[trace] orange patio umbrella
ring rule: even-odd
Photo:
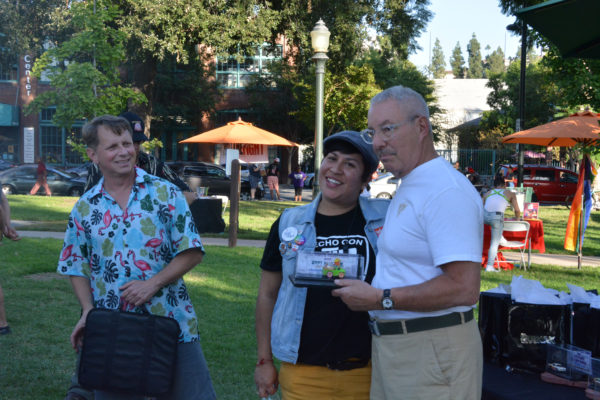
[[[215,143],[238,144],[254,144],[274,146],[300,146],[296,143],[288,140],[282,137],[257,127],[250,123],[242,121],[240,117],[237,121],[229,122],[225,125],[215,129],[202,133],[181,141],[178,143]]]
[[[516,143],[529,144],[544,146],[561,146],[570,147],[580,143],[587,145],[597,144],[600,140],[600,126],[598,121],[600,118],[600,114],[587,111],[583,111],[555,121],[509,135],[503,138],[502,142],[506,144]]]

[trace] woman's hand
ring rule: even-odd
[[[254,378],[257,390],[258,396],[261,398],[265,398],[276,393],[278,388],[278,373],[274,365],[272,360],[261,363],[255,367],[255,371]]]

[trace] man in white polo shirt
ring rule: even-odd
[[[370,286],[362,281],[336,280],[342,288],[334,291],[352,310],[370,310],[371,318],[373,370],[370,399],[480,399],[482,382],[482,344],[472,311],[479,297],[483,228],[483,213],[481,199],[469,181],[449,163],[438,155],[434,148],[428,108],[422,96],[408,88],[397,86],[381,92],[372,99],[368,117],[368,129],[362,132],[364,140],[372,142],[376,153],[387,169],[403,180],[388,210],[383,229],[379,238],[376,274]]]

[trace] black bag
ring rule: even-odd
[[[583,303],[573,303],[572,308],[572,332],[571,343],[576,346],[591,351],[593,357],[597,358],[600,357],[600,309],[591,308],[589,304]]]
[[[498,363],[508,368],[520,369],[532,372],[543,372],[545,368],[547,353],[546,343],[565,344],[569,342],[570,320],[570,307],[566,305],[543,305],[519,303],[511,301],[510,295],[490,293],[481,293],[479,307],[479,326],[483,344],[484,360]]]
[[[114,310],[96,308],[88,312],[79,369],[79,383],[86,388],[132,395],[159,396],[170,391],[174,375],[179,333],[179,326],[176,320],[166,317]]]

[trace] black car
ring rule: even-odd
[[[187,183],[194,192],[199,187],[208,187],[208,195],[222,195],[229,196],[230,192],[231,180],[223,167],[215,164],[203,162],[193,162],[182,161],[178,162],[170,162],[166,163],[181,179]],[[247,177],[241,177],[241,199],[246,200],[250,199],[250,184]],[[264,190],[260,182],[256,191],[255,198],[260,200],[263,196]]]
[[[0,183],[2,190],[5,195],[14,194],[28,194],[36,182],[37,178],[37,164],[25,164],[8,169],[0,172]],[[51,167],[47,167],[47,183],[53,195],[81,196],[85,183],[85,179],[80,177],[75,178],[57,169]],[[40,188],[37,194],[45,194],[44,188]]]

